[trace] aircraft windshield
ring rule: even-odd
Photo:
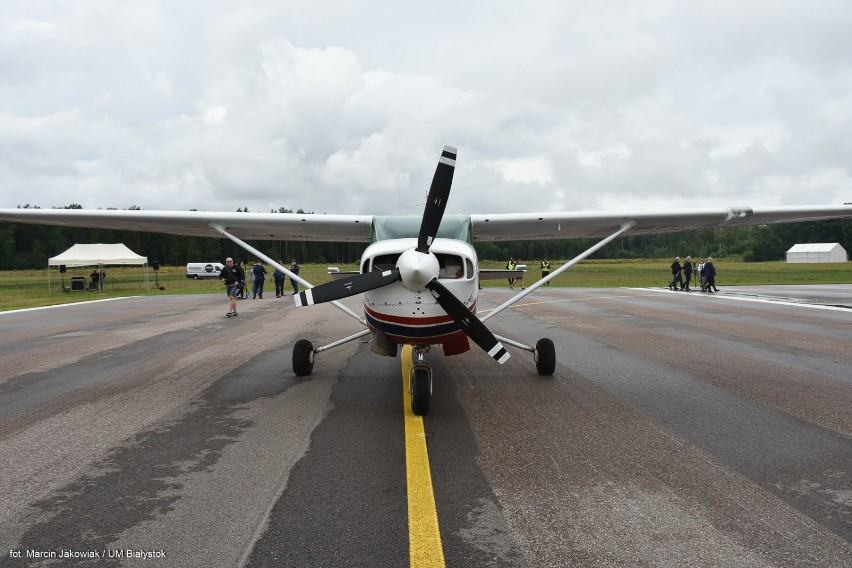
[[[461,256],[437,253],[435,255],[439,263],[439,279],[459,279],[465,277],[465,264]],[[381,255],[372,259],[371,270],[381,272],[394,269],[399,258],[400,254],[396,253],[393,254]],[[472,263],[467,262],[469,272],[468,278],[472,277],[473,273]]]

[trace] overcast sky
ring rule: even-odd
[[[328,213],[419,214],[440,152],[444,144],[458,147],[459,159],[447,212],[481,213],[687,207],[835,204],[852,201],[852,6],[848,0],[586,1],[358,1],[352,0],[270,1],[0,0],[0,208],[28,204],[49,207],[78,203],[87,208],[198,209],[267,211],[281,207]]]

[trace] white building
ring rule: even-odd
[[[848,259],[847,251],[838,243],[816,243],[812,244],[796,244],[787,251],[785,260],[789,263],[817,263],[840,262],[846,262]]]

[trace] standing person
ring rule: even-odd
[[[700,284],[701,292],[705,292],[706,280],[704,274],[704,268],[705,264],[703,261],[698,264],[698,272],[700,280]]]
[[[704,274],[706,281],[706,291],[709,293],[717,292],[719,291],[715,284],[716,269],[715,268],[712,257],[708,257],[708,258],[704,265]]]
[[[273,278],[275,282],[276,292],[276,298],[281,298],[284,294],[283,290],[285,278],[285,273],[278,268],[276,268],[273,273]],[[283,261],[279,259],[278,264],[283,266]]]
[[[227,258],[226,263],[221,271],[219,276],[226,287],[226,291],[229,303],[229,310],[225,317],[234,317],[238,315],[236,308],[236,301],[239,290],[239,283],[244,280],[245,276],[243,271],[239,266],[235,266],[232,258]]]
[[[299,266],[294,258],[291,265],[290,270],[294,275],[298,275],[299,271]],[[294,295],[297,295],[299,293],[298,284],[296,280],[291,276],[290,280],[294,290]]]
[[[684,281],[681,285],[681,290],[691,291],[689,286],[691,278],[693,271],[693,265],[691,260],[691,256],[687,256],[684,262],[683,267]]]
[[[245,279],[246,267],[244,261],[240,260],[237,267],[241,270],[242,276],[238,285],[238,292],[237,297],[241,299],[247,299],[247,293],[245,283]]]
[[[672,282],[668,286],[670,290],[678,290],[678,283],[682,281],[681,273],[682,269],[679,257],[675,257],[675,259],[671,266],[671,271],[674,278]]]
[[[506,265],[506,269],[510,270],[514,270],[516,265],[516,264],[513,258],[510,258],[507,263]],[[514,286],[515,279],[510,277],[511,278],[508,278],[509,287],[513,290]]]
[[[265,282],[265,276],[267,272],[258,259],[255,263],[252,269],[253,295],[253,299],[262,298],[264,282]]]
[[[551,265],[547,259],[544,259],[541,264],[541,275],[542,279],[549,276],[551,269]],[[549,286],[551,282],[548,282],[543,285]]]

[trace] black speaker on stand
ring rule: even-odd
[[[158,277],[158,273],[160,266],[159,261],[155,259],[152,264],[152,267],[155,272],[155,288],[159,290],[165,290],[165,287],[161,287],[159,283]]]
[[[60,291],[65,292],[67,293],[71,290],[65,286],[64,277],[65,274],[67,270],[66,265],[59,265],[59,271],[61,275],[61,286]]]

